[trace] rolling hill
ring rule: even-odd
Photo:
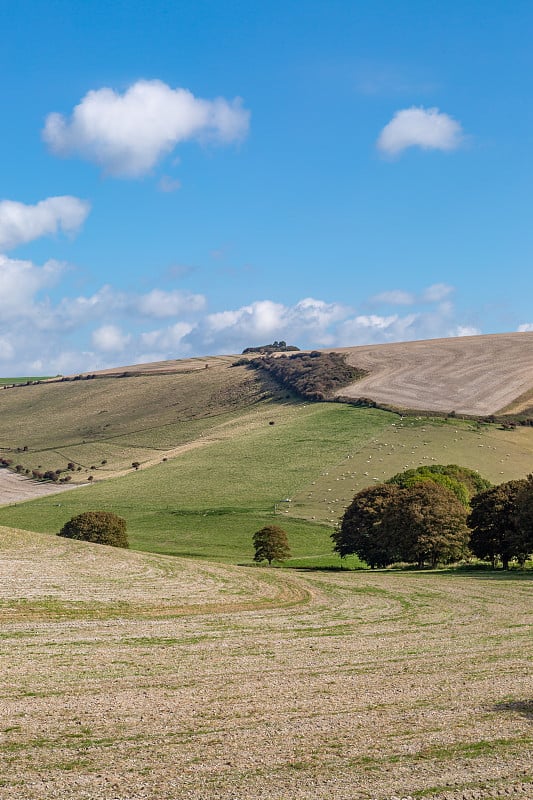
[[[57,495],[37,496],[52,485],[33,482],[0,469],[0,524],[49,533],[57,532],[72,515],[95,508],[117,512],[126,518],[133,548],[230,562],[249,561],[251,533],[276,518],[281,519],[291,538],[294,565],[306,563],[335,565],[329,534],[356,491],[403,470],[429,463],[458,463],[477,470],[494,483],[527,475],[533,462],[533,427],[525,426],[512,431],[477,419],[420,414],[403,417],[390,411],[334,402],[307,403],[245,366],[233,366],[234,356],[139,365],[70,380],[27,385],[0,391],[0,455],[24,469],[58,470],[80,488]],[[437,403],[458,409],[486,393],[486,409],[515,399],[527,408],[527,389],[532,385],[529,352],[533,334],[514,334],[348,349],[349,358],[370,371],[370,375],[342,392],[369,396],[371,380],[398,406],[410,391],[413,405]]]
[[[336,392],[347,399],[370,398],[379,404],[401,409],[484,416],[506,411],[511,414],[515,409],[522,412],[528,407],[520,404],[519,399],[533,388],[533,332],[451,338],[344,348],[339,350],[347,355],[348,362],[367,370],[369,374],[361,380]]]

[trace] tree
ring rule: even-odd
[[[448,465],[434,464],[436,465],[425,465],[396,474],[386,482],[406,488],[420,482],[431,480],[451,490],[467,508],[471,497],[484,490],[490,488],[491,484],[477,472],[468,468],[452,464]]]
[[[334,542],[334,549],[342,557],[351,554],[355,554],[364,561],[373,569],[377,567],[384,567],[398,560],[398,554],[384,532],[382,523],[385,511],[400,491],[399,486],[380,484],[362,490],[356,494],[352,502],[345,512],[340,527],[331,535]]]
[[[400,560],[417,564],[420,569],[428,562],[433,568],[439,563],[449,563],[457,560],[464,556],[467,550],[469,534],[467,523],[467,510],[453,492],[436,482],[428,481],[400,490],[385,510],[382,522],[385,536],[399,555]]]
[[[63,526],[58,535],[67,538],[125,548],[129,547],[126,529],[126,521],[112,512],[98,511],[88,511],[74,517]]]
[[[335,550],[342,556],[355,553],[372,567],[383,567],[399,561],[415,563],[422,568],[426,562],[434,567],[440,562],[448,563],[459,558],[465,553],[468,539],[468,529],[466,525],[467,510],[451,490],[433,481],[422,481],[403,488],[395,484],[383,484],[365,489],[358,493],[346,511],[339,529],[332,535]]]
[[[253,543],[255,550],[254,561],[259,562],[267,560],[270,566],[273,560],[282,562],[291,556],[286,532],[277,525],[270,525],[262,528],[253,535]]]
[[[467,522],[471,529],[470,548],[478,558],[490,560],[495,569],[497,558],[501,560],[504,569],[508,570],[510,560],[527,550],[519,524],[520,516],[518,501],[520,497],[524,497],[522,490],[527,487],[527,480],[513,480],[487,490],[473,497],[471,505],[472,509]],[[525,510],[525,505],[522,509],[522,515]]]
[[[517,494],[516,501],[516,511],[517,539],[515,547],[517,560],[523,565],[527,559],[533,552],[533,475],[530,473],[524,481]]]

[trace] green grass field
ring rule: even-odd
[[[330,533],[356,491],[408,467],[431,463],[459,463],[478,470],[495,483],[527,474],[533,459],[533,429],[503,431],[492,425],[480,425],[466,421],[404,418],[381,410],[356,408],[336,403],[314,404],[262,401],[246,409],[220,416],[216,426],[201,427],[207,420],[197,421],[196,438],[176,457],[110,480],[100,480],[98,470],[94,484],[58,495],[0,509],[0,524],[55,534],[70,517],[86,510],[111,510],[127,519],[131,545],[133,549],[236,563],[249,562],[252,556],[251,538],[254,531],[274,520],[287,530],[294,559],[287,565],[334,567],[342,563],[331,551]],[[184,422],[188,436],[192,436],[189,420]]]
[[[232,435],[182,453],[178,458],[110,480],[51,497],[0,509],[0,523],[26,529],[54,533],[69,517],[88,509],[112,510],[127,519],[131,543],[134,548],[159,552],[232,561],[249,560],[252,554],[250,542],[253,531],[276,518],[285,517],[286,500],[299,491],[323,469],[338,464],[348,449],[355,452],[391,423],[392,415],[382,411],[357,409],[337,404],[271,406],[266,403],[258,405],[250,415],[241,417],[241,424]],[[282,523],[288,531],[294,556],[330,556],[329,526],[304,520],[283,518]]]
[[[23,384],[28,382],[35,381],[49,380],[53,376],[33,376],[31,377],[26,377],[0,378],[0,386],[10,386],[19,384]]]

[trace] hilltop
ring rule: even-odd
[[[380,404],[400,409],[482,416],[501,413],[526,413],[533,400],[527,395],[533,388],[533,332],[462,337],[342,348],[336,351],[346,354],[348,362],[368,372],[367,376],[351,386],[338,390],[336,394],[350,400],[369,398]]]

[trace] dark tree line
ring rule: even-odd
[[[533,551],[533,476],[492,487],[476,473],[454,465],[438,466],[409,471],[395,477],[386,483],[367,488],[357,493],[343,516],[340,526],[332,535],[334,550],[342,556],[354,553],[373,568],[400,562],[413,563],[420,567],[451,563],[473,554],[483,560],[489,560],[494,567],[499,560],[505,570],[514,559],[522,566]],[[458,492],[454,482],[459,482],[463,490]]]
[[[295,353],[290,355],[274,356],[265,356],[249,360],[237,361],[236,365],[245,364],[251,368],[265,371],[279,384],[306,399],[313,400],[323,400],[329,396],[337,389],[347,385],[367,374],[364,370],[355,367],[347,363],[344,354],[333,352],[313,351],[309,353]]]

